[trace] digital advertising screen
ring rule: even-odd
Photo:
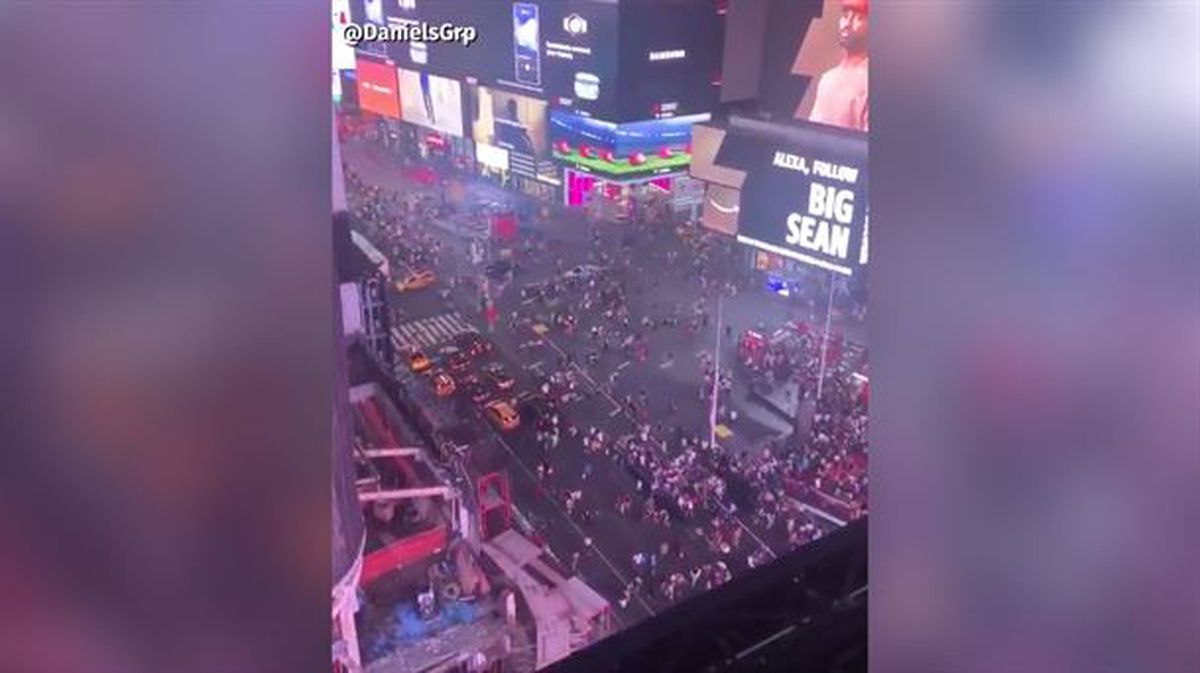
[[[746,175],[740,194],[737,240],[742,243],[847,276],[852,275],[860,264],[867,217],[868,180],[867,165],[868,150],[865,136],[849,132],[831,133],[816,124],[785,128],[736,119],[730,126],[716,158],[717,164],[744,171]]]
[[[512,6],[514,77],[516,81],[529,86],[537,87],[541,85],[541,50],[540,11],[537,3],[525,2],[517,2]]]
[[[490,81],[503,74],[499,58],[511,64],[511,31],[495,29],[504,26],[512,19],[508,13],[509,2],[482,0],[438,0],[431,2],[401,2],[389,0],[385,3],[386,22],[391,27],[424,23],[436,27],[448,23],[458,26],[478,28],[475,40],[469,46],[455,41],[421,42],[395,42],[387,44],[389,57],[401,67],[453,78],[475,77],[483,81]]]
[[[617,82],[617,62],[619,50],[617,29],[618,15],[616,3],[602,3],[583,1],[568,1],[542,4],[541,40],[544,95],[557,106],[569,108],[584,116],[619,121]]]
[[[384,0],[362,0],[365,21],[379,25],[385,25]]]
[[[762,105],[777,119],[803,120],[863,132],[869,131],[868,55],[869,0],[772,0],[767,12],[760,91]]]
[[[720,52],[711,46],[723,40],[724,24],[716,3],[706,0],[678,0],[671,3],[635,3],[621,7],[620,48],[621,91],[615,121],[658,119],[713,111],[719,98]]]
[[[401,118],[400,103],[398,93],[397,69],[390,61],[374,59],[359,52],[356,61],[358,103],[361,110],[396,119]]]
[[[351,12],[349,0],[332,0],[332,35],[331,40],[332,66],[335,71],[354,69],[356,65],[356,53],[354,47],[345,42],[342,31],[345,25],[351,22]]]
[[[618,3],[599,0],[439,0],[403,6],[394,2],[385,3],[388,24],[397,25],[417,21],[494,27],[479,31],[476,41],[467,47],[452,43],[388,43],[388,55],[401,67],[459,79],[470,77],[478,83],[497,89],[551,101],[553,105],[571,108],[585,115],[608,119],[616,119],[616,69],[619,49],[617,39]]]
[[[548,131],[548,106],[544,101],[480,85],[468,86],[471,111],[471,131],[474,142],[502,148],[508,152],[510,168],[514,173],[532,178],[552,172],[553,166]]]
[[[359,109],[358,100],[357,71],[353,69],[338,71],[340,83],[340,104],[343,109]]]
[[[619,177],[627,177],[673,173],[686,170],[691,160],[690,147],[693,124],[708,120],[707,115],[619,124],[583,117],[563,110],[552,110],[550,114],[551,139],[555,160],[582,171]]]
[[[462,88],[458,81],[443,77],[401,68],[398,72],[401,110],[401,118],[405,121],[452,135],[460,137],[464,136]]]

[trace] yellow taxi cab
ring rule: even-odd
[[[401,280],[396,281],[395,286],[398,291],[402,292],[426,288],[434,284],[436,280],[436,276],[432,271],[426,270],[415,271],[410,273]]]
[[[512,430],[518,427],[520,423],[518,414],[511,404],[503,400],[495,400],[485,404],[485,412],[490,421],[491,421],[503,430],[508,431]]]
[[[413,372],[420,373],[428,370],[432,367],[432,363],[426,355],[419,351],[414,351],[409,357],[409,361],[410,367]]]
[[[453,394],[456,389],[455,380],[444,372],[435,372],[433,375],[433,383],[436,395],[440,397],[446,397]]]

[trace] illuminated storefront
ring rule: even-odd
[[[492,180],[498,185],[504,187],[508,186],[510,173],[509,152],[503,148],[484,143],[475,143],[475,149],[476,169],[481,176]]]

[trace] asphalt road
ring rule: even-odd
[[[764,546],[777,553],[786,547],[782,524],[767,532],[750,519],[741,521],[746,530],[741,546],[726,557],[713,554],[692,523],[673,522],[669,528],[642,521],[634,476],[604,456],[586,457],[580,440],[563,435],[560,445],[548,456],[535,440],[535,431],[526,425],[511,432],[499,432],[481,417],[476,420],[486,441],[472,448],[483,462],[506,465],[517,509],[538,529],[556,556],[566,564],[578,551],[580,576],[612,602],[619,621],[625,626],[668,607],[655,582],[646,583],[653,590],[638,596],[622,611],[616,601],[634,574],[631,559],[636,551],[648,554],[669,539],[683,547],[683,559],[671,558],[661,564],[660,578],[674,571],[687,572],[701,564],[724,560],[735,574],[745,569],[747,555]],[[484,362],[500,362],[517,381],[514,393],[535,388],[535,374],[553,372],[566,352],[575,355],[584,398],[564,408],[564,420],[585,430],[592,425],[612,438],[635,433],[637,425],[620,403],[620,397],[645,391],[654,422],[707,436],[707,405],[697,397],[701,379],[697,352],[714,349],[716,324],[693,335],[681,328],[662,328],[650,334],[650,359],[645,363],[631,362],[617,351],[602,356],[594,366],[585,364],[587,330],[603,316],[576,313],[579,323],[573,337],[554,329],[537,348],[519,347],[536,337],[527,325],[510,330],[507,317],[516,311],[528,317],[537,305],[521,303],[520,286],[557,276],[553,255],[523,265],[513,283],[492,293],[502,318],[490,334],[484,322],[477,291],[462,289],[443,299],[444,284],[393,296],[405,313],[406,338],[419,338],[431,345],[445,343],[455,330],[476,329],[490,337],[498,348]],[[601,244],[628,261],[629,306],[635,320],[644,315],[661,315],[673,304],[686,316],[701,292],[687,253],[672,231],[641,231],[630,247],[622,248],[620,239],[631,233],[614,224],[603,224]],[[552,234],[563,242],[560,254],[565,268],[590,262],[590,233],[584,223],[561,223]],[[430,228],[443,242],[441,279],[460,274],[477,274],[452,226]],[[754,409],[739,409],[742,414],[734,428],[733,446],[745,447],[772,431],[753,420]],[[725,301],[735,334],[756,320],[780,321],[781,317],[748,315],[756,300],[744,297]],[[394,189],[403,187],[397,170],[356,162],[349,151],[346,158],[367,181]],[[584,497],[573,517],[568,515],[561,493],[579,489]],[[621,516],[614,506],[621,494],[634,494],[635,506],[630,516]],[[545,458],[552,463],[555,475],[545,483],[538,482],[536,466]],[[598,514],[585,524],[578,513],[590,509]],[[667,353],[674,354],[673,365],[661,366]],[[480,194],[479,200],[495,200],[496,194]],[[589,462],[593,470],[585,480],[584,469]],[[611,390],[608,383],[613,372],[618,372]],[[732,355],[733,344],[727,344],[726,359]]]

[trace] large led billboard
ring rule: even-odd
[[[398,25],[421,21],[434,25],[446,22],[483,27],[470,47],[455,43],[388,43],[388,56],[401,67],[458,79],[471,78],[482,85],[540,99],[585,116],[619,123],[710,112],[715,108],[719,91],[720,55],[712,46],[720,43],[724,23],[717,4],[709,0],[673,0],[669,2],[598,0],[430,0],[413,3],[383,2],[389,25]]]
[[[618,120],[617,66],[619,46],[617,29],[618,13],[616,4],[581,0],[541,4],[540,44],[542,65],[542,95],[558,106],[569,107],[583,115],[612,120]],[[514,52],[514,59],[520,55]]]
[[[602,0],[439,0],[404,6],[394,2],[384,3],[388,22],[393,25],[422,21],[435,25],[445,22],[483,27],[469,48],[455,43],[389,43],[389,56],[402,67],[459,79],[470,77],[481,84],[575,109],[582,114],[607,119],[617,119],[618,3]]]
[[[869,130],[869,73],[868,34],[869,0],[772,0],[767,13],[760,91],[761,104],[777,119],[802,120],[865,132]]]
[[[553,110],[550,115],[551,139],[556,160],[580,171],[616,177],[626,177],[660,175],[685,171],[690,161],[690,147],[693,124],[707,120],[707,115],[617,124],[586,118],[560,110]]]
[[[623,121],[669,118],[713,111],[718,101],[721,53],[715,46],[721,44],[724,23],[717,4],[709,0],[677,0],[669,3],[647,2],[622,3],[620,9],[620,91],[615,120]]]
[[[352,69],[338,72],[340,82],[339,86],[341,95],[340,102],[341,107],[346,110],[358,110],[358,100],[357,71]]]
[[[343,32],[344,26],[352,21],[349,0],[332,0],[332,30],[331,41],[332,67],[334,71],[354,69],[356,66],[355,49],[343,39]]]
[[[557,171],[552,160],[548,129],[548,106],[544,101],[483,86],[468,86],[468,99],[471,110],[471,126],[472,138],[476,143],[498,147],[508,151],[511,172],[529,178],[553,180]]]
[[[717,155],[716,164],[745,172],[745,179],[741,189],[737,236],[739,242],[847,276],[852,275],[860,263],[867,217],[868,175],[866,138],[858,133],[832,132],[816,125],[784,127],[748,120],[732,120]]]
[[[389,55],[400,67],[454,78],[475,77],[483,81],[493,80],[497,72],[496,55],[502,52],[506,38],[511,45],[511,35],[504,29],[507,3],[485,0],[439,0],[435,2],[398,3],[393,1],[386,4],[386,22],[392,26],[412,25],[423,22],[433,26],[448,23],[479,28],[475,41],[469,47],[453,41],[441,42],[393,42],[387,44]]]
[[[379,25],[385,25],[385,21],[384,0],[362,0],[365,21]]]
[[[456,80],[400,68],[398,72],[398,78],[402,118],[408,122],[460,137],[464,135],[463,122],[463,105],[461,84]]]
[[[360,53],[357,57],[357,79],[358,103],[361,110],[392,118],[401,118],[398,93],[397,70],[393,64],[385,60],[374,59]]]

